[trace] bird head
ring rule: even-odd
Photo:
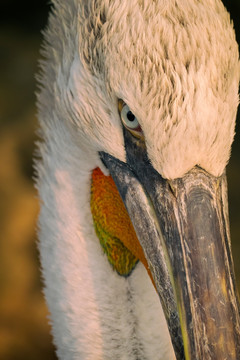
[[[54,104],[54,111],[71,133],[76,144],[92,156],[105,172],[111,175],[123,200],[143,251],[164,310],[177,359],[236,359],[240,351],[239,315],[230,246],[227,203],[225,168],[229,158],[233,139],[238,99],[239,67],[238,49],[229,16],[220,0],[196,1],[108,1],[95,1],[91,0],[60,5],[55,20],[67,24],[59,35],[55,48],[50,55],[49,68],[48,74],[53,74],[53,85],[45,104]]]

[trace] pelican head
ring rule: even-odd
[[[230,155],[238,103],[239,65],[238,49],[229,15],[220,0],[155,0],[114,0],[56,0],[45,35],[44,60],[42,65],[41,86],[38,104],[43,143],[39,147],[42,159],[38,164],[38,186],[42,204],[40,219],[40,248],[46,296],[53,323],[53,332],[59,357],[63,359],[174,359],[173,350],[177,359],[228,360],[240,359],[240,322],[230,243],[225,169]],[[94,170],[101,168],[101,179],[112,177],[134,227],[133,235],[126,244],[124,235],[121,242],[137,260],[121,275],[112,257],[109,265],[108,243],[101,247],[98,239],[110,236],[96,225],[91,203],[95,187],[91,188]],[[136,311],[135,325],[129,320]],[[160,314],[163,309],[166,321]],[[118,217],[113,220],[119,226]]]

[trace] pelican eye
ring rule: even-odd
[[[122,123],[123,123],[124,127],[128,130],[136,137],[141,138],[143,137],[143,133],[140,125],[135,115],[133,114],[128,105],[121,100],[119,100],[119,111]]]

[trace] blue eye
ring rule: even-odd
[[[136,117],[132,112],[127,104],[126,104],[122,102],[119,111],[120,109],[120,114],[123,125],[132,133],[135,137],[142,138],[143,136],[142,130],[137,118]]]
[[[128,106],[129,105],[124,104],[122,108],[121,113],[120,112],[121,118],[123,123],[127,128],[135,130],[136,129],[140,126],[138,121],[134,114],[131,111]]]

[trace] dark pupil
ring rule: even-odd
[[[130,111],[128,111],[127,116],[128,120],[131,122],[132,122],[136,119],[135,118],[134,114]]]

